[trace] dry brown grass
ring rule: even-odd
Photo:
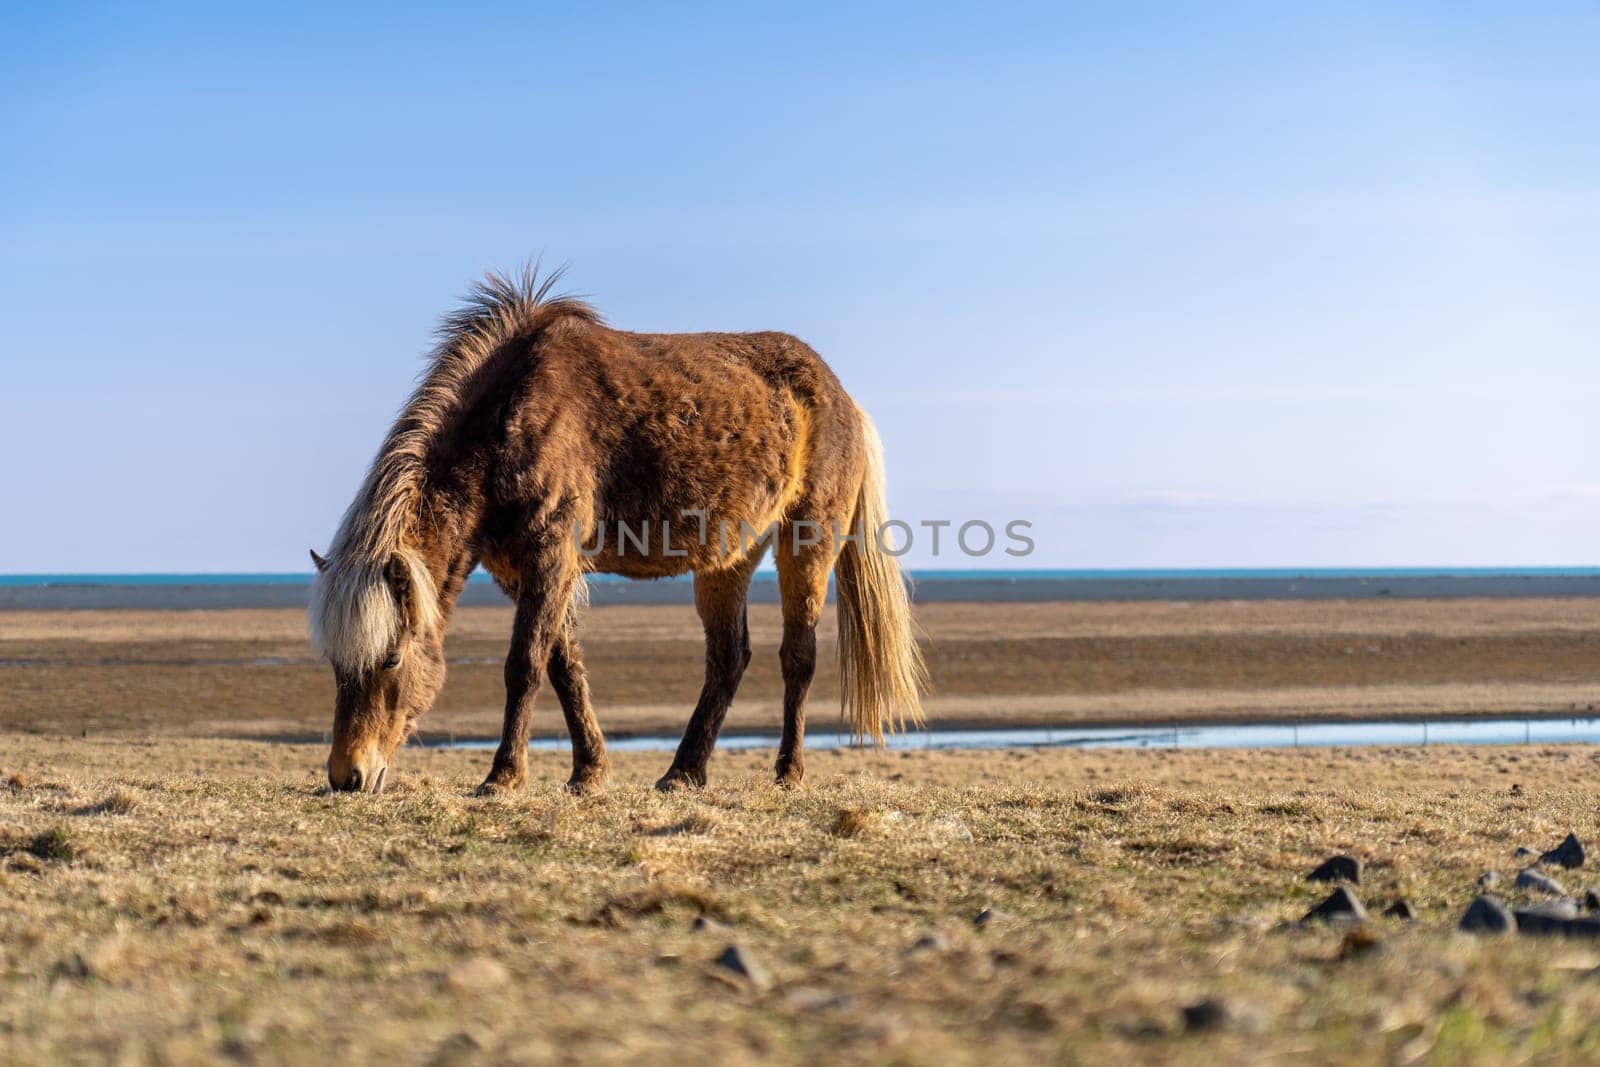
[[[808,788],[789,794],[767,784],[769,753],[719,755],[705,793],[661,795],[650,789],[660,756],[620,756],[611,793],[582,801],[560,793],[561,760],[535,755],[531,790],[512,799],[472,800],[482,754],[407,750],[394,789],[379,798],[320,792],[321,748],[236,742],[55,740],[11,734],[0,741],[0,970],[0,1060],[459,1062],[589,1060],[973,1063],[1078,1060],[1213,1062],[1292,1057],[1308,1062],[1589,1060],[1600,1054],[1600,945],[1469,938],[1453,930],[1482,870],[1513,874],[1516,846],[1552,847],[1569,829],[1594,842],[1600,752],[1590,747],[1222,752],[815,753]],[[1291,923],[1324,894],[1302,874],[1335,850],[1364,857],[1369,907],[1405,895],[1422,914],[1415,925],[1380,920],[1363,936]],[[730,943],[739,943],[771,980],[759,985],[714,963]],[[1224,1010],[1196,1010],[1188,1033],[1182,1010],[1212,997]],[[1589,884],[1587,872],[1556,872],[1575,889]]]

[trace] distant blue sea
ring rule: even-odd
[[[911,571],[915,581],[1028,581],[1051,580],[1120,581],[1191,579],[1357,579],[1487,577],[1600,577],[1600,567],[1576,566],[1572,567],[1415,567],[1387,568],[1023,569],[924,569]],[[238,573],[0,574],[0,587],[105,586],[125,587],[303,585],[311,581],[312,573]],[[625,582],[629,579],[608,575],[594,575],[592,582]],[[492,580],[480,570],[471,577],[472,583],[488,583]],[[759,571],[757,577],[773,577],[773,571]]]

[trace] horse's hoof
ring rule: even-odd
[[[609,783],[609,772],[603,769],[598,771],[586,771],[582,773],[574,773],[565,785],[565,791],[575,796],[595,796],[604,793]]]
[[[803,783],[803,769],[795,768],[778,771],[775,782],[778,787],[785,789],[799,789]]]
[[[675,770],[667,772],[656,784],[656,790],[663,792],[671,792],[697,790],[704,787],[705,781],[703,777],[697,779],[688,772]]]
[[[515,776],[491,774],[474,792],[475,797],[491,797],[508,795],[521,789],[524,783],[524,777],[520,775]]]

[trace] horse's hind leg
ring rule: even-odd
[[[780,529],[775,553],[782,604],[783,627],[780,660],[784,689],[784,719],[776,770],[776,782],[783,787],[799,786],[804,774],[804,754],[805,704],[816,666],[816,629],[825,601],[829,574],[833,561],[829,529],[818,523],[802,523],[798,529],[788,523]],[[821,543],[812,545],[800,543],[820,536]]]
[[[758,552],[728,570],[695,574],[695,601],[706,635],[706,671],[701,695],[670,768],[656,785],[661,790],[705,786],[707,765],[721,727],[750,657],[746,601],[750,578],[762,552]]]
[[[610,776],[603,735],[591,706],[586,675],[576,634],[575,612],[570,610],[552,647],[548,663],[548,671],[552,687],[557,693],[567,725],[573,751],[573,771],[567,785],[569,791],[578,794],[594,793],[603,789]]]

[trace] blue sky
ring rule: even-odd
[[[905,519],[1031,519],[1038,550],[1026,566],[1530,565],[1600,563],[1600,187],[1599,7],[1589,4],[1131,4],[942,7],[929,4],[375,7],[47,5],[0,14],[0,446],[4,452],[0,571],[301,570],[306,545],[322,546],[414,377],[433,323],[477,272],[543,252],[620,327],[651,330],[786,328],[817,346],[879,423],[888,451],[893,507]],[[915,565],[975,566],[915,550]]]

